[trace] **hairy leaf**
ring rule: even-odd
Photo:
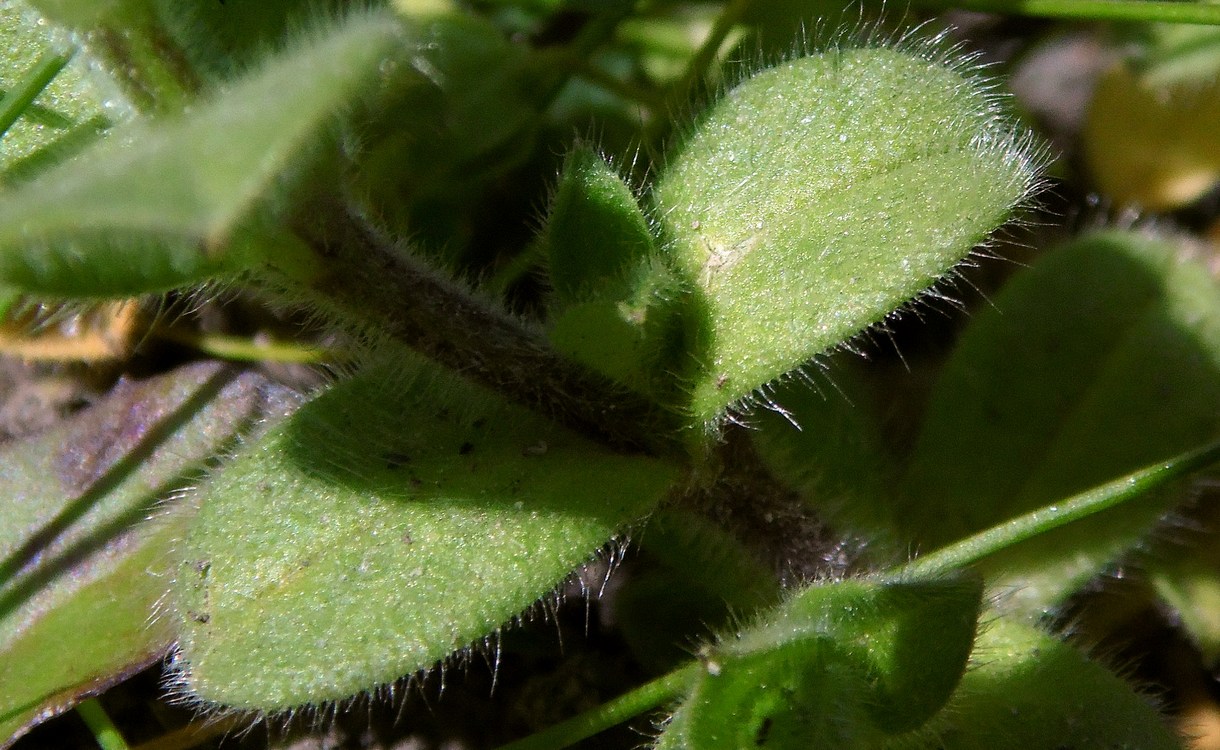
[[[703,298],[691,306],[705,309],[708,340],[691,407],[694,418],[705,424],[749,398],[766,384],[881,320],[934,282],[968,254],[1029,192],[1035,176],[1029,151],[1013,135],[984,84],[927,49],[838,49],[791,61],[752,77],[731,90],[701,119],[664,168],[653,195],[672,260]]]
[[[658,749],[732,747],[806,748],[810,747],[875,748],[887,736],[918,728],[942,707],[961,678],[973,644],[983,588],[977,579],[887,582],[849,581],[807,587],[755,624],[700,654],[704,665],[659,742]]]
[[[618,300],[628,297],[632,291],[629,281],[635,266],[655,252],[654,242],[647,220],[632,191],[611,165],[587,147],[578,147],[569,154],[555,194],[545,232],[551,282],[559,307],[594,299]]]
[[[73,296],[124,295],[168,289],[269,262],[289,268],[308,262],[301,248],[273,225],[284,193],[309,166],[341,109],[377,84],[379,67],[403,43],[396,23],[383,17],[357,17],[329,36],[283,56],[184,117],[129,123],[73,162],[48,171],[7,194],[0,206],[0,283],[38,294]]]
[[[201,506],[184,544],[174,589],[185,687],[201,700],[266,711],[340,699],[434,665],[454,651],[486,637],[556,585],[619,530],[654,507],[674,477],[673,469],[655,460],[612,453],[429,365],[396,362],[372,368],[305,406],[291,420],[218,474],[200,493]]]
[[[7,446],[0,458],[0,595],[0,746],[42,720],[67,710],[82,698],[161,658],[173,636],[165,620],[149,620],[165,590],[172,541],[183,529],[162,520],[143,522],[163,501],[197,479],[211,455],[231,449],[236,438],[268,417],[289,407],[294,399],[253,374],[238,375],[213,365],[196,365],[150,381],[121,383],[104,401],[37,438]]]
[[[1150,699],[1139,695],[1113,673],[1087,659],[1073,647],[1031,627],[998,618],[981,627],[971,664],[948,706],[917,735],[890,742],[886,749],[973,750],[984,748],[999,750],[1028,750],[1032,748],[1139,748],[1143,750],[1176,750],[1184,745],[1166,726]]]
[[[657,358],[648,340],[649,334],[658,339],[656,318],[664,313],[657,293],[673,280],[655,258],[655,244],[647,221],[631,189],[610,165],[590,149],[580,146],[569,155],[553,201],[544,236],[555,306],[549,337],[557,350],[620,382],[643,388]]]

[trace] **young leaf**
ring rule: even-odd
[[[455,650],[484,638],[545,594],[624,526],[654,508],[675,476],[671,467],[652,459],[614,454],[433,366],[399,361],[371,368],[306,405],[292,419],[219,473],[200,493],[201,507],[184,542],[173,596],[179,622],[180,664],[186,689],[201,700],[267,712],[342,698],[432,666]]]
[[[665,303],[677,295],[674,277],[656,258],[655,245],[648,222],[633,193],[616,171],[592,150],[580,146],[569,155],[555,195],[544,238],[555,305],[549,338],[557,350],[613,379],[645,391],[658,358],[653,338],[665,344],[664,321],[672,306]]]
[[[675,265],[702,297],[710,338],[690,405],[694,418],[708,424],[773,380],[881,320],[937,280],[972,250],[1030,192],[1035,168],[1028,148],[1014,135],[983,83],[928,48],[907,50],[883,48],[838,49],[788,62],[742,82],[711,109],[667,163],[653,193],[666,245]]]
[[[274,224],[282,196],[313,159],[340,109],[377,84],[379,66],[403,44],[397,23],[380,16],[354,17],[327,37],[281,57],[186,116],[170,120],[134,122],[115,129],[111,136],[79,159],[46,172],[7,194],[0,208],[0,284],[39,294],[63,296],[120,296],[168,289],[270,263],[290,268],[309,261],[304,250]]]
[[[1112,232],[1083,238],[1046,256],[1035,267],[1015,277],[995,300],[995,309],[979,312],[938,381],[893,515],[926,551],[1208,442],[1220,435],[1220,295],[1204,267],[1178,259],[1178,246],[1135,234]],[[1037,611],[1052,605],[1146,531],[1181,495],[1165,490],[1020,544],[984,563],[990,571],[1019,586],[1009,604]]]
[[[121,383],[105,400],[42,436],[7,446],[0,456],[0,585],[0,747],[42,720],[71,708],[78,700],[161,658],[173,637],[164,619],[150,622],[156,602],[163,597],[172,541],[184,531],[172,522],[142,522],[168,495],[197,480],[210,456],[230,449],[241,434],[294,404],[293,398],[253,374],[236,376],[212,365],[195,365],[153,380]]]
[[[973,643],[983,588],[978,580],[891,581],[847,581],[807,587],[737,636],[701,653],[704,666],[661,738],[657,748],[769,747],[787,749],[815,747],[874,748],[887,736],[916,729],[934,715],[949,698],[964,671]]]
[[[658,256],[649,224],[632,190],[609,164],[588,148],[578,148],[568,156],[544,235],[556,306],[549,332],[550,341],[558,351],[615,380],[668,404],[676,400],[674,373],[682,370],[686,341],[678,302],[683,295],[680,281]]]
[[[583,301],[597,299],[618,300],[626,298],[633,291],[629,283],[634,267],[655,253],[655,244],[647,220],[633,192],[610,164],[588,147],[578,146],[569,154],[555,194],[545,232],[545,239],[551,282],[557,304],[561,309]]]

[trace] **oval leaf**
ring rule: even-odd
[[[960,680],[973,645],[983,589],[979,580],[947,580],[886,582],[846,581],[806,588],[736,637],[702,653],[705,667],[697,673],[688,696],[663,735],[658,748],[750,747],[795,748],[821,747],[872,748],[886,736],[918,728],[943,706]]]
[[[669,466],[650,459],[615,454],[431,366],[397,363],[373,368],[306,405],[291,420],[218,474],[200,494],[202,505],[184,544],[173,598],[180,622],[180,664],[186,689],[202,700],[265,712],[343,698],[425,668],[493,632],[555,586],[625,525],[653,509],[675,476]]]
[[[885,318],[960,262],[1030,192],[1035,170],[1028,149],[1012,133],[983,84],[927,50],[868,48],[836,50],[788,62],[742,82],[711,109],[665,168],[654,191],[661,225],[675,264],[704,297],[710,339],[691,404],[694,417],[707,423],[769,382]]]

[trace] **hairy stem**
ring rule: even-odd
[[[315,249],[327,262],[329,270],[313,281],[310,290],[318,303],[338,318],[402,343],[440,364],[546,416],[620,450],[649,452],[659,455],[676,455],[681,451],[676,416],[555,353],[541,331],[484,300],[430,268],[364,221],[343,211],[321,209],[304,235],[312,238]]]
[[[745,428],[731,427],[703,465],[696,470],[690,483],[671,498],[675,505],[698,512],[729,531],[786,586],[829,577],[838,578],[850,574],[859,557],[854,540],[844,538],[817,517],[797,491],[775,477],[757,454]]]

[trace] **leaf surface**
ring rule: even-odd
[[[692,416],[705,423],[747,400],[764,385],[880,321],[935,282],[1001,223],[1032,188],[1034,164],[980,83],[928,51],[864,48],[835,50],[787,62],[742,82],[711,108],[662,171],[654,195],[663,235],[676,266],[702,298],[691,306],[706,313],[704,367],[693,389]]]
[[[1050,253],[1033,268],[1013,279],[995,300],[995,309],[978,313],[938,381],[905,478],[906,491],[894,515],[926,551],[1213,440],[1220,434],[1220,294],[1202,265],[1179,260],[1180,246],[1138,235],[1113,232],[1086,237]],[[1132,543],[1181,496],[1167,490],[1023,543],[986,563],[988,571],[1019,587],[1011,604],[1035,612],[1055,604],[1079,582]]]
[[[456,650],[483,639],[544,595],[623,527],[653,509],[676,474],[657,460],[611,453],[539,417],[428,365],[398,361],[373,367],[321,396],[215,477],[201,492],[199,512],[183,545],[173,596],[180,626],[181,663],[186,687],[204,701],[267,711],[341,699],[432,666]]]
[[[67,296],[120,296],[169,289],[269,262],[290,268],[303,262],[300,248],[274,226],[283,197],[316,160],[340,111],[378,84],[379,67],[403,42],[396,23],[381,16],[355,17],[329,35],[284,55],[183,116],[131,122],[114,129],[108,138],[72,162],[47,171],[7,194],[0,206],[0,283],[34,293]]]
[[[701,654],[704,665],[659,742],[658,749],[732,747],[806,748],[811,747],[872,748],[889,736],[919,727],[942,707],[960,680],[973,645],[982,592],[979,580],[951,580],[881,582],[852,580],[807,587],[755,623]]]
[[[1149,696],[1142,696],[1105,668],[1089,660],[1075,648],[1029,626],[999,618],[981,627],[971,666],[966,672],[948,706],[919,733],[892,741],[885,748],[944,750],[1059,748],[1139,748],[1143,750],[1177,750],[1184,745],[1166,726]]]
[[[0,39],[6,52],[0,59],[0,88],[4,111],[10,106],[9,95],[21,88],[42,64],[58,56],[75,57],[37,94],[32,103],[22,108],[17,119],[0,137],[0,189],[32,170],[61,158],[77,150],[86,142],[96,139],[112,120],[121,118],[125,108],[117,92],[106,92],[89,76],[87,55],[53,40],[51,32],[23,2],[11,1],[0,4]]]
[[[6,745],[35,723],[72,707],[75,703],[162,657],[172,637],[166,621],[152,619],[155,604],[163,597],[171,567],[169,548],[182,529],[164,520],[146,521],[168,497],[198,479],[211,456],[231,449],[236,439],[270,416],[290,408],[295,399],[253,374],[239,375],[213,365],[196,365],[149,381],[121,383],[105,400],[42,436],[6,446],[0,458],[0,601],[0,744]]]

